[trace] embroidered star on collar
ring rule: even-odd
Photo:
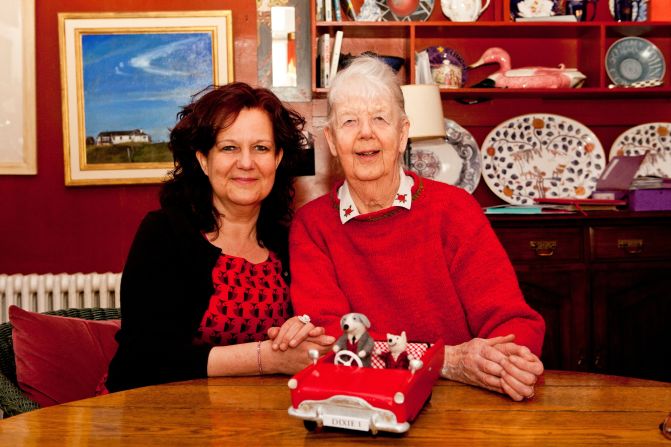
[[[340,216],[341,223],[344,224],[361,214],[354,203],[348,187],[347,181],[345,181],[338,191],[338,197],[340,200],[340,208],[342,212]],[[411,190],[414,183],[413,178],[405,174],[401,168],[401,179],[398,190],[393,203],[392,202],[392,207],[400,207],[408,209],[411,209],[412,199],[412,195]]]

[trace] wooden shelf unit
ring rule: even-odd
[[[542,66],[555,67],[561,64],[579,69],[587,77],[583,88],[562,90],[542,89],[531,92],[524,89],[442,89],[446,98],[458,98],[475,94],[491,97],[517,97],[521,95],[550,96],[564,95],[574,97],[592,96],[598,94],[627,97],[632,89],[620,88],[610,89],[604,61],[607,50],[618,39],[628,36],[636,36],[648,39],[660,49],[668,63],[671,58],[671,22],[616,22],[609,18],[606,0],[598,3],[597,22],[512,22],[508,15],[507,1],[493,0],[494,9],[490,6],[478,22],[452,22],[443,15],[438,0],[429,21],[419,22],[358,22],[346,20],[339,22],[316,22],[312,14],[313,75],[312,80],[313,91],[318,97],[328,90],[317,86],[315,73],[317,52],[316,43],[317,36],[324,33],[334,35],[337,30],[343,30],[344,36],[341,53],[358,54],[366,50],[402,57],[407,61],[399,74],[404,83],[415,83],[414,54],[428,47],[442,45],[458,52],[467,64],[473,64],[486,49],[495,46],[503,48],[510,54],[513,68],[528,66]],[[671,96],[671,66],[665,74],[663,86],[637,90],[638,94]],[[466,86],[473,85],[496,70],[492,65],[469,71]]]

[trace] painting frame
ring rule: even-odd
[[[312,102],[311,72],[312,68],[311,63],[310,24],[311,10],[309,1],[301,0],[277,0],[270,2],[263,0],[256,0],[257,6],[257,75],[259,85],[269,89],[285,102]],[[295,7],[295,31],[296,73],[296,86],[274,86],[272,71],[272,29],[271,8],[278,7]]]
[[[35,52],[35,0],[9,0],[6,5],[5,17],[0,34],[7,44],[0,47],[8,50],[9,54],[2,53],[10,68],[2,71],[0,91],[4,106],[0,114],[2,145],[0,145],[0,175],[37,175],[36,113]]]
[[[162,133],[174,125],[179,108],[188,103],[197,92],[211,85],[223,85],[233,81],[233,49],[232,12],[228,10],[198,11],[107,13],[58,13],[60,63],[61,77],[65,182],[66,186],[144,184],[159,183],[165,180],[174,166],[171,159],[165,159],[167,152],[167,135],[162,141],[161,148],[163,159],[159,161],[134,161],[130,151],[143,150],[148,154],[154,151],[152,138],[138,126],[121,129],[110,128],[96,133],[86,123],[100,120],[102,115],[111,123],[118,117],[101,113],[107,110],[101,106],[96,114],[92,113],[91,98],[100,98],[109,78],[110,85],[129,85],[112,92],[114,102],[139,105],[124,109],[140,117],[153,117],[152,112],[141,109],[148,101],[140,102],[143,91],[131,89],[139,82],[123,84],[112,78],[116,74],[138,78],[147,73],[143,80],[145,88],[162,89],[144,95],[157,97],[163,95],[175,104],[171,120],[160,121]],[[181,83],[179,89],[170,82],[149,83],[150,75],[176,78],[185,71],[157,69],[151,60],[159,60],[163,63],[188,65],[180,55],[192,55],[195,62],[209,69],[206,73],[198,72],[199,85]],[[100,69],[96,83],[90,81],[96,62],[105,58],[112,59],[120,50],[142,48],[145,55],[137,55],[128,63],[119,62],[107,75]],[[98,144],[123,151],[124,146],[115,144],[115,137],[133,139],[127,144],[128,160],[99,161],[89,162],[88,158]],[[190,54],[183,42],[188,41],[194,44],[198,43],[201,51]],[[166,55],[166,48],[176,49],[181,44],[183,54]],[[132,145],[140,135],[146,145],[138,149]],[[117,110],[110,104],[110,92],[105,92],[109,110]],[[165,42],[162,47],[151,49],[150,45],[161,45],[153,42]],[[131,45],[118,45],[131,39]]]

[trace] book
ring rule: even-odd
[[[333,5],[332,0],[324,0],[324,20],[327,21],[333,21]]]
[[[333,46],[330,67],[329,83],[335,76],[338,70],[338,66],[339,62],[341,47],[344,33],[340,29],[336,33]]]
[[[338,22],[342,22],[342,15],[340,5],[340,1],[338,0],[325,0],[328,1],[333,1],[333,7],[335,20]]]
[[[557,214],[572,213],[576,211],[567,208],[562,205],[497,205],[483,208],[485,214],[498,214],[527,215],[536,214],[534,215],[543,214]]]
[[[627,205],[627,200],[609,199],[596,199],[586,198],[582,199],[576,198],[537,198],[533,200],[539,204],[560,205],[564,205],[566,210],[574,210],[584,214],[585,211],[617,211],[619,208]]]
[[[319,75],[319,87],[326,88],[329,86],[330,65],[330,36],[327,32],[318,36],[318,59],[319,67],[318,71]]]
[[[603,172],[597,182],[595,191],[591,194],[591,198],[596,199],[622,199],[627,196],[627,192],[631,187],[632,182],[641,164],[645,158],[645,154],[636,156],[616,156],[611,159]]]
[[[315,5],[316,6],[315,11],[315,20],[318,21],[324,21],[324,1],[326,0],[313,0],[316,2]]]
[[[356,21],[356,13],[353,4],[351,0],[340,0],[342,6],[345,10],[345,12],[348,18],[353,21]]]

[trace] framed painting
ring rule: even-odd
[[[210,85],[223,85],[233,80],[232,16],[230,11],[180,11],[175,12],[117,13],[59,13],[59,34],[62,95],[63,132],[66,185],[86,185],[156,183],[163,181],[173,165],[168,146],[169,132],[181,107],[189,103],[192,96]]]
[[[0,59],[3,63],[3,70],[0,70],[0,96],[1,100],[0,115],[0,174],[21,175],[37,173],[36,161],[35,62],[35,0],[6,0],[3,4],[3,17],[0,21]]]

